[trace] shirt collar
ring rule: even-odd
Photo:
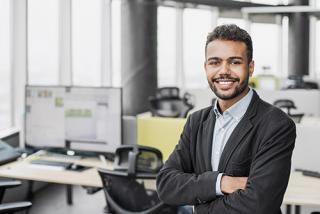
[[[240,121],[241,119],[244,115],[248,107],[253,96],[253,91],[250,87],[249,89],[249,92],[242,98],[229,108],[224,113],[230,114],[235,120]],[[214,107],[214,112],[217,118],[222,115],[218,109],[218,98],[215,102]]]
[[[214,104],[213,109],[216,117],[217,119],[220,115],[221,117],[221,114],[219,110],[218,109],[218,99],[216,99]]]

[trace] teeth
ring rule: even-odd
[[[218,83],[222,85],[226,85],[234,83],[231,81],[219,81]]]
[[[234,80],[228,79],[218,79],[218,81],[229,82]]]

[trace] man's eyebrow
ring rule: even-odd
[[[213,60],[223,60],[221,58],[217,57],[210,57],[206,60],[208,61]]]
[[[234,56],[230,57],[226,60],[234,60],[235,59],[244,60],[243,57],[237,56]],[[210,57],[206,60],[208,61],[213,60],[223,60],[221,58],[217,57]]]
[[[243,60],[243,57],[235,56],[227,58],[229,59],[233,60],[231,59],[236,59]]]

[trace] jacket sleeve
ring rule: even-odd
[[[192,153],[190,150],[191,144],[195,144],[195,142],[191,142],[192,114],[188,119],[182,133],[178,144],[158,174],[157,179],[157,191],[160,199],[167,204],[176,205],[184,205],[186,204],[191,205],[203,203],[216,199],[215,183],[219,172],[215,172],[209,171],[202,174],[196,174],[194,170]]]
[[[265,214],[278,213],[289,179],[291,167],[291,157],[294,146],[296,134],[295,125],[293,121],[286,119],[279,121],[275,119],[273,122],[268,124],[264,133],[261,143],[257,152],[254,157],[251,167],[246,187],[244,190],[239,190],[231,194],[226,195],[208,203],[199,205],[195,207],[197,214],[208,213],[217,213],[240,214],[254,213]]]

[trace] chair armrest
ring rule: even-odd
[[[103,188],[98,187],[94,187],[82,186],[86,191],[86,193],[90,195],[94,194],[102,189]]]
[[[8,203],[0,204],[0,214],[11,213],[12,211],[12,213],[24,210],[32,206],[32,203],[30,202],[24,201],[26,202],[18,202]]]
[[[5,189],[5,188],[9,188],[16,187],[21,185],[21,181],[15,180],[2,180],[4,181],[0,181],[0,188]]]

